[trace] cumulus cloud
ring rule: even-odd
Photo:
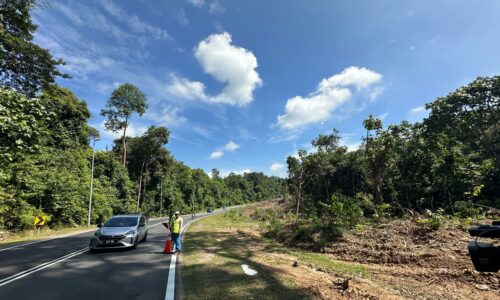
[[[168,87],[169,92],[178,97],[191,100],[196,99],[202,100],[211,103],[221,103],[239,106],[243,106],[248,104],[253,101],[253,91],[258,87],[262,85],[262,81],[259,76],[256,70],[258,65],[257,60],[253,53],[246,49],[232,45],[232,38],[229,33],[225,32],[220,34],[213,34],[201,41],[194,50],[194,55],[202,67],[205,73],[209,74],[221,83],[228,83],[217,96],[212,96],[205,93],[205,85],[200,82],[191,80],[173,75],[170,83]]]
[[[234,151],[238,149],[239,147],[240,149],[240,145],[235,143],[232,141],[228,142],[223,148],[223,150],[230,151]]]
[[[382,75],[366,68],[352,66],[345,69],[340,73],[324,79],[319,83],[315,91],[306,97],[298,96],[288,99],[285,108],[285,114],[278,116],[277,121],[278,126],[284,129],[290,130],[299,128],[309,124],[318,123],[326,120],[331,117],[332,113],[337,109],[351,100],[354,93],[362,93],[372,101],[382,93],[381,87],[373,86],[381,81]]]
[[[229,142],[222,147],[221,147],[210,154],[209,158],[212,159],[220,158],[225,155],[223,154],[226,152],[233,152],[239,149],[240,147],[241,146],[232,141],[229,141]]]
[[[282,171],[285,167],[285,165],[281,163],[274,163],[270,166],[270,170],[275,173],[278,172]]]
[[[230,141],[222,147],[211,153],[212,154],[208,157],[211,159],[216,159],[222,157],[225,153],[226,152],[233,152],[240,148],[240,145],[232,141]]]
[[[209,157],[211,159],[216,159],[221,158],[224,154],[224,152],[220,151],[215,151],[211,153]]]
[[[172,94],[185,99],[192,100],[197,99],[208,100],[209,97],[205,94],[205,86],[202,82],[192,81],[186,78],[179,77],[172,73],[170,83],[167,89]]]
[[[250,173],[253,171],[250,169],[240,169],[238,170],[220,170],[220,176],[224,178],[231,174],[242,175],[247,174],[245,173]]]

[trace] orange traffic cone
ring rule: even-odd
[[[163,253],[165,254],[169,254],[173,253],[171,251],[171,240],[168,238],[167,238],[165,246]]]

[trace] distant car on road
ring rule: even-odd
[[[99,229],[95,233],[90,242],[89,248],[92,253],[99,249],[120,248],[136,248],[139,242],[143,242],[147,240],[148,228],[146,217],[141,214],[136,214],[132,215],[115,215],[102,225],[98,225]]]
[[[214,210],[210,207],[207,208],[207,213],[212,213],[213,211]]]

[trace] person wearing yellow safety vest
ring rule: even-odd
[[[171,230],[172,235],[172,239],[174,243],[176,252],[180,253],[182,249],[181,242],[180,234],[182,229],[183,221],[178,210],[177,212],[176,210],[174,219],[172,222],[172,227],[171,225],[172,231]]]

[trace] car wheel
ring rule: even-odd
[[[133,245],[132,248],[133,249],[137,248],[138,244],[138,240],[139,238],[138,236],[135,240]]]
[[[142,242],[146,242],[147,241],[147,237],[148,233],[146,231],[144,238],[143,237]]]

